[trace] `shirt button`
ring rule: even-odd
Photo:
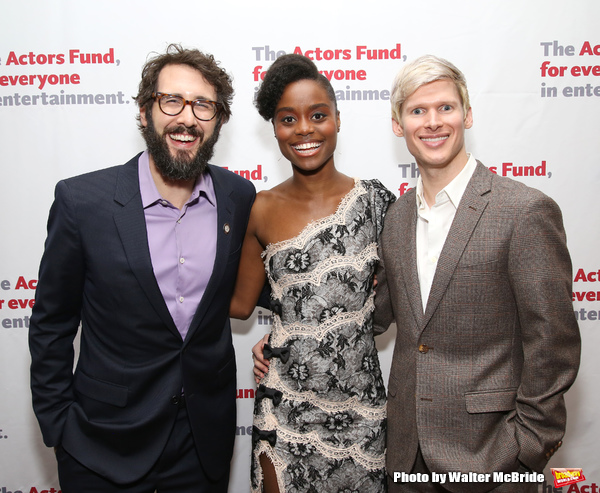
[[[182,303],[184,302],[184,297],[182,296],[179,297],[179,302]]]
[[[182,256],[179,260],[182,265],[185,261],[185,260]]]

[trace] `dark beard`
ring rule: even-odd
[[[204,136],[202,130],[180,126],[169,128],[163,136],[159,135],[154,126],[151,115],[147,120],[147,126],[142,129],[142,135],[145,139],[148,150],[159,172],[167,179],[188,181],[197,178],[205,172],[208,166],[208,162],[213,156],[214,148],[219,136],[220,125],[216,125],[211,137],[201,144],[194,156],[190,156],[189,152],[179,150],[174,157],[170,151],[167,143],[168,133],[186,133],[202,140]]]

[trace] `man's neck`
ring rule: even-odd
[[[427,166],[422,166],[417,162],[423,186],[423,195],[430,208],[435,204],[437,194],[455,179],[465,167],[468,161],[468,156],[465,152],[465,156],[456,162],[438,168]]]

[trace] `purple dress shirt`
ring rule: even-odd
[[[182,339],[186,337],[192,320],[205,291],[213,270],[216,253],[217,205],[212,179],[209,173],[205,173],[197,180],[190,198],[181,210],[160,196],[150,171],[148,151],[144,151],[138,161],[140,188],[146,223],[149,247],[154,273],[166,304]]]

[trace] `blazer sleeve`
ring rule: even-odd
[[[31,386],[34,410],[40,424],[44,440],[47,446],[56,446],[60,443],[68,409],[74,398],[72,386],[73,376],[74,352],[73,342],[79,326],[84,278],[84,260],[79,236],[77,231],[76,208],[72,202],[66,182],[58,182],[55,191],[55,200],[50,210],[48,222],[48,234],[40,266],[38,284],[29,329],[29,345],[31,356]]]
[[[536,193],[532,199],[521,209],[509,247],[509,278],[516,300],[522,339],[524,361],[520,384],[517,394],[516,433],[520,448],[519,460],[533,470],[541,471],[560,444],[566,426],[566,414],[564,394],[573,383],[579,367],[581,342],[578,325],[572,308],[572,266],[567,247],[561,212],[557,204],[547,196]]]
[[[385,228],[380,238],[378,247],[379,259],[379,263],[376,272],[377,285],[376,286],[374,317],[374,334],[378,335],[388,330],[389,326],[394,320],[394,316],[385,266],[385,257],[384,246],[386,231]]]

